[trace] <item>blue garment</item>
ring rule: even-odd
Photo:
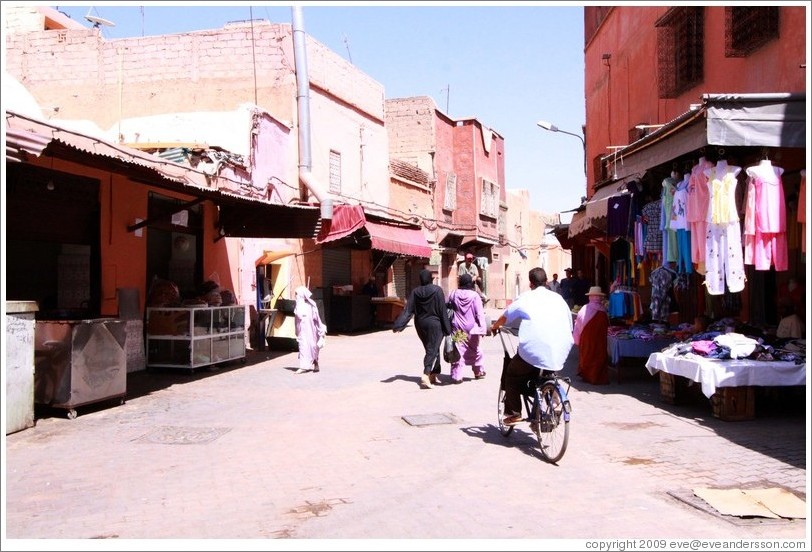
[[[572,314],[567,304],[560,295],[541,286],[523,293],[507,307],[503,314],[507,325],[512,326],[521,321],[519,328],[519,341],[517,352],[521,359],[534,367],[554,371],[561,370],[574,343],[572,332],[573,328]]]

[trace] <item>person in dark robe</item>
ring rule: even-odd
[[[591,286],[586,294],[588,301],[579,311],[574,323],[573,334],[574,343],[579,347],[579,353],[578,374],[585,382],[597,385],[609,384],[609,377],[607,343],[607,336],[609,321],[607,310],[603,302],[605,295],[599,286]]]
[[[440,348],[444,337],[451,334],[451,324],[448,317],[445,297],[442,289],[432,282],[433,278],[430,270],[424,269],[419,272],[420,285],[412,290],[404,308],[393,324],[393,332],[400,332],[404,330],[410,320],[414,316],[415,329],[424,347],[423,372],[420,384],[423,389],[431,389],[433,385],[439,383],[439,375],[441,371],[440,354]]]

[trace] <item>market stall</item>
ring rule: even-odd
[[[700,384],[702,394],[710,399],[714,410],[714,415],[724,420],[740,420],[753,418],[755,414],[753,387],[802,386],[806,384],[806,362],[776,360],[728,359],[708,358],[693,353],[677,354],[670,352],[658,352],[650,355],[646,363],[646,367],[652,375],[660,373],[661,383],[661,393],[667,402],[676,402],[677,378],[683,378]]]
[[[646,359],[653,353],[661,351],[673,343],[686,337],[688,332],[671,329],[663,324],[641,324],[629,326],[609,326],[607,338],[607,352],[611,370],[616,371],[617,383],[621,383],[621,366],[624,358],[642,358]]]

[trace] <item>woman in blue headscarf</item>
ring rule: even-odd
[[[423,372],[420,384],[422,388],[429,389],[439,382],[438,376],[441,372],[440,355],[440,348],[444,336],[451,334],[451,326],[447,314],[445,297],[442,288],[432,283],[432,273],[426,269],[422,269],[419,275],[420,285],[412,290],[404,309],[393,324],[393,332],[400,332],[405,328],[410,320],[414,315],[415,329],[424,347]]]

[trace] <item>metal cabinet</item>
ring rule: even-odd
[[[35,329],[35,313],[38,309],[36,301],[6,301],[6,344],[4,369],[6,390],[5,407],[6,435],[35,425],[34,413]]]
[[[148,367],[159,367],[191,369],[239,359],[245,359],[246,352],[245,339],[245,307],[240,305],[215,307],[180,307],[176,308],[152,307],[146,309],[146,324],[147,332],[146,363]]]
[[[76,418],[76,407],[120,397],[122,404],[126,395],[127,374],[126,369],[126,321],[109,318],[77,320],[49,320],[35,321],[35,402],[53,407],[67,409],[69,418]]]

